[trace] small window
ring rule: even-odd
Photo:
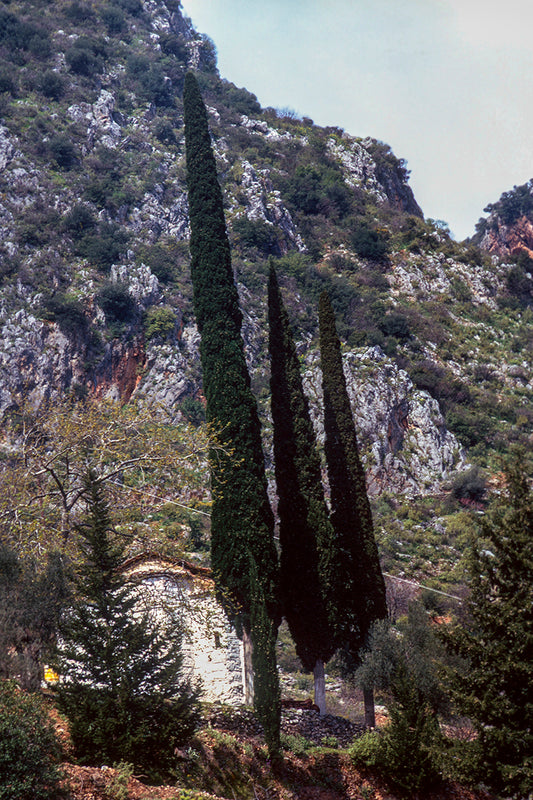
[[[215,648],[221,648],[221,643],[220,636],[219,632],[215,632],[214,635],[215,644]]]

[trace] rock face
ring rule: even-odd
[[[462,289],[470,304],[494,312],[505,276],[496,264],[491,270],[429,248],[408,249],[402,237],[406,218],[423,227],[423,215],[408,185],[405,164],[381,141],[353,137],[336,128],[319,128],[307,120],[292,120],[271,109],[262,111],[255,96],[218,78],[212,42],[197,33],[176,0],[144,0],[142,13],[124,4],[124,29],[116,31],[106,28],[103,0],[92,2],[90,22],[74,23],[61,4],[48,4],[46,14],[52,48],[49,63],[26,63],[15,94],[2,96],[0,127],[0,417],[25,395],[34,403],[65,393],[161,403],[177,421],[185,399],[202,400],[198,334],[193,317],[187,243],[189,230],[181,93],[184,74],[190,66],[201,71],[205,87],[213,144],[225,197],[228,232],[233,243],[247,361],[260,400],[268,438],[268,373],[265,276],[270,255],[281,257],[292,313],[306,323],[298,334],[300,356],[310,365],[309,384],[317,425],[320,404],[315,336],[317,290],[331,286],[339,302],[348,308],[345,336],[357,330],[356,304],[377,308],[374,317],[400,309],[434,301],[453,307]],[[465,465],[456,439],[447,430],[435,399],[415,389],[409,377],[378,349],[353,348],[345,357],[347,378],[372,492],[391,491],[412,494],[435,491],[446,477]],[[368,231],[388,243],[387,263],[377,263],[354,250],[353,233],[362,220]],[[298,166],[313,173],[323,202],[309,214],[296,204]],[[529,363],[507,365],[493,357],[489,368],[516,391],[528,386],[532,377]],[[520,247],[533,250],[533,225],[525,218],[505,243],[509,253]],[[123,317],[104,303],[105,293],[131,300],[130,313]],[[72,68],[72,52],[85,50],[95,69],[88,74]],[[439,360],[434,343],[412,336],[418,354]],[[57,95],[40,89],[43,71],[59,79]],[[159,330],[149,322],[166,313],[167,327]],[[455,360],[446,366],[459,374],[462,367]],[[50,299],[60,311],[46,313]],[[479,335],[495,336],[488,325]]]
[[[358,437],[359,446],[367,477],[367,487],[370,495],[378,495],[385,491],[411,496],[438,492],[444,480],[466,467],[465,454],[455,436],[447,430],[437,402],[426,392],[416,389],[406,372],[401,369],[376,346],[360,352],[349,352],[344,355],[344,370]],[[315,426],[319,439],[323,439],[323,425],[320,413],[321,405],[321,388],[316,354],[309,359],[311,364],[306,376],[306,390],[311,399]]]
[[[533,260],[533,220],[524,215],[510,224],[505,224],[496,214],[488,217],[488,227],[480,242],[480,246],[491,254],[504,259],[512,256],[516,256],[523,252]]]

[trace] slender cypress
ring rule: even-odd
[[[323,663],[330,658],[335,650],[333,632],[328,621],[327,601],[324,596],[321,575],[324,559],[331,559],[331,553],[334,548],[334,529],[329,521],[321,477],[321,467],[307,401],[303,390],[299,364],[287,313],[284,307],[275,271],[271,266],[269,284],[269,345],[271,364],[271,392],[275,469],[277,487],[281,550],[280,565],[280,581],[283,612],[296,645],[296,650],[305,670],[315,672],[315,700],[323,713],[325,697],[320,698],[320,677],[323,672]]]
[[[222,443],[232,452],[226,454],[214,453],[210,462],[213,497],[211,540],[212,565],[219,589],[227,595],[238,610],[232,616],[249,630],[251,603],[249,564],[250,555],[254,559],[270,613],[275,615],[277,591],[277,558],[273,535],[273,515],[268,498],[259,420],[255,398],[252,394],[240,329],[242,317],[232,272],[230,250],[225,224],[222,199],[209,132],[206,110],[196,79],[191,72],[185,78],[184,100],[187,176],[191,231],[190,248],[195,313],[201,337],[200,349],[207,417],[221,432]]]
[[[319,309],[320,343],[324,412],[325,450],[331,497],[331,520],[336,532],[341,556],[333,577],[334,584],[328,588],[328,596],[332,599],[331,612],[336,636],[349,667],[353,668],[359,661],[359,651],[365,645],[369,629],[375,620],[385,618],[387,614],[385,585],[380,566],[378,552],[374,536],[371,509],[367,494],[365,476],[359,455],[357,440],[343,369],[340,343],[336,329],[334,312],[328,295],[325,291],[320,296]]]

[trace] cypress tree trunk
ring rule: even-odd
[[[237,625],[250,631],[251,602],[249,560],[251,556],[257,565],[258,577],[272,619],[277,619],[277,597],[278,567],[273,535],[274,521],[268,498],[259,419],[246,365],[241,334],[241,313],[231,267],[230,249],[226,231],[221,190],[218,181],[205,107],[194,74],[188,73],[185,80],[184,105],[188,192],[191,230],[190,249],[195,313],[201,337],[200,350],[207,419],[220,431],[219,437],[227,452],[213,452],[210,461],[213,501],[211,531],[211,558],[216,583],[227,610]]]
[[[320,715],[324,715],[326,712],[326,702],[325,679],[324,661],[318,659],[315,663],[313,671],[314,681],[314,702],[319,708]]]
[[[282,607],[304,669],[315,674],[315,695],[320,697],[320,713],[324,713],[325,696],[324,687],[316,684],[320,677],[315,665],[322,663],[321,679],[323,683],[323,663],[331,657],[335,649],[335,643],[328,617],[328,594],[331,588],[327,582],[327,564],[335,547],[333,526],[329,522],[321,478],[321,467],[306,397],[303,390],[299,364],[287,314],[283,304],[275,270],[271,267],[269,283],[269,347],[271,363],[271,395],[276,483],[279,501],[278,506],[281,551],[280,566]]]
[[[337,588],[333,610],[335,631],[347,667],[351,670],[359,663],[359,652],[365,645],[370,627],[375,620],[385,618],[387,614],[385,586],[373,531],[373,525],[364,472],[359,455],[357,439],[343,369],[340,343],[336,330],[334,313],[327,292],[323,292],[320,298],[319,311],[320,341],[325,433],[325,450],[331,497],[331,520],[337,534],[339,547],[343,555],[337,566]],[[373,699],[367,694],[365,698],[365,713],[370,721],[373,717]]]

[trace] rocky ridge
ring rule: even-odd
[[[384,144],[261,109],[253,95],[219,79],[210,40],[196,32],[176,1],[145,0],[139,14],[126,16],[119,32],[104,30],[99,4],[94,5],[90,39],[80,20],[74,25],[62,7],[45,11],[53,44],[50,70],[63,87],[58,96],[45,95],[31,62],[24,63],[18,89],[4,99],[0,129],[0,232],[3,282],[0,305],[0,413],[6,413],[25,393],[36,405],[44,398],[73,391],[126,400],[133,396],[163,404],[178,419],[185,398],[202,399],[198,349],[187,269],[188,218],[180,86],[186,68],[198,68],[204,82],[215,150],[227,205],[227,217],[244,317],[243,333],[248,361],[266,416],[268,368],[265,350],[265,264],[269,254],[281,259],[278,268],[289,308],[296,311],[300,352],[314,372],[307,380],[317,419],[319,394],[316,388],[316,300],[309,288],[320,282],[338,293],[352,337],[344,330],[346,373],[372,492],[432,493],[467,465],[464,447],[448,428],[438,393],[409,377],[410,365],[419,363],[469,382],[474,359],[482,364],[475,381],[498,381],[522,403],[532,378],[530,352],[516,350],[511,360],[506,342],[519,339],[522,322],[514,319],[501,345],[482,346],[489,338],[498,343],[498,315],[509,266],[467,252],[425,221],[408,184],[406,167]],[[365,230],[387,243],[388,257],[364,254],[343,218],[355,208]],[[101,299],[111,285],[133,301],[124,320]],[[94,78],[72,68],[75,48],[87,51],[98,63]],[[319,192],[315,210],[302,212],[297,203],[300,178],[307,193]],[[147,333],[147,320],[166,312],[167,326]],[[77,303],[79,325],[68,324],[66,302]],[[459,330],[471,332],[463,348],[450,344]],[[438,304],[443,325],[434,331],[432,305]],[[375,326],[360,345],[358,325]],[[52,297],[57,299],[60,311],[43,313]],[[32,11],[32,1],[11,6],[21,13]],[[321,158],[330,172],[321,178]],[[145,71],[156,89],[139,77]],[[524,243],[529,223],[521,223]]]

